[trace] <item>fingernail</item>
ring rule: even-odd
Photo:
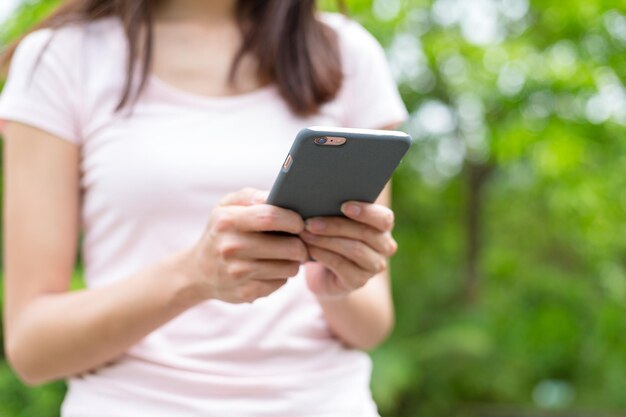
[[[361,208],[354,204],[345,203],[347,204],[342,205],[342,212],[347,215],[352,216],[358,216],[361,212]]]
[[[305,226],[306,230],[314,232],[323,230],[326,226],[325,221],[324,221],[320,219],[310,219],[305,222]]]

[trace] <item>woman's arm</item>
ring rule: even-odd
[[[6,350],[9,361],[22,379],[32,384],[83,372],[112,359],[153,330],[198,301],[186,288],[175,259],[168,260],[125,281],[104,288],[68,293],[77,247],[80,199],[79,184],[79,148],[47,133],[26,126],[9,123],[5,129],[4,217],[5,249],[5,309],[4,313]]]
[[[390,274],[388,268],[370,279],[365,286],[350,293],[343,297],[335,298],[320,298],[320,303],[330,327],[335,334],[346,343],[353,347],[366,350],[375,348],[386,339],[393,328],[395,317],[390,285]],[[391,193],[390,184],[388,184],[376,203],[390,207]]]
[[[324,296],[318,294],[318,298],[326,319],[333,333],[346,344],[352,347],[365,350],[374,348],[385,340],[393,328],[394,320],[394,311],[390,287],[389,269],[385,267],[385,270],[368,279],[366,284],[360,288],[337,295]],[[390,196],[390,188],[389,183],[375,204],[389,206]]]
[[[5,345],[8,359],[17,374],[27,383],[35,384],[86,372],[113,360],[148,334],[193,305],[210,298],[236,303],[250,301],[275,291],[294,275],[307,258],[307,251],[300,239],[259,233],[267,229],[299,234],[303,228],[302,220],[296,213],[259,203],[264,197],[253,190],[244,190],[226,197],[220,206],[207,215],[207,229],[198,243],[136,274],[105,287],[68,293],[76,253],[80,214],[79,168],[80,153],[78,147],[42,131],[18,123],[9,123],[5,129],[4,217],[5,249]]]

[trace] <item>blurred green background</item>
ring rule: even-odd
[[[626,416],[626,140],[626,55],[626,1],[617,0],[348,0],[349,13],[367,27],[384,45],[412,119],[405,126],[417,143],[394,179],[394,205],[397,215],[396,237],[401,248],[392,265],[398,324],[389,342],[374,352],[373,389],[383,417]],[[23,387],[0,357],[0,417],[56,417],[64,389],[62,382],[35,388]],[[32,26],[58,2],[50,0],[24,2],[0,28],[0,44],[5,44]],[[334,0],[321,1],[324,9],[335,9]]]

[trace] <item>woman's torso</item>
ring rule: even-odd
[[[326,104],[318,115],[305,118],[294,116],[272,85],[234,97],[211,98],[188,93],[150,76],[145,92],[128,115],[114,112],[124,80],[125,41],[117,20],[109,19],[89,24],[79,36],[84,71],[80,121],[82,144],[81,176],[83,241],[82,248],[87,286],[96,287],[118,281],[199,240],[212,208],[225,194],[247,187],[270,189],[296,132],[307,125],[344,125],[340,100]],[[198,416],[376,416],[369,392],[370,360],[365,353],[346,348],[331,335],[319,307],[300,274],[273,295],[250,304],[234,305],[211,300],[192,308],[142,340],[121,357],[99,370],[70,379],[63,417]]]

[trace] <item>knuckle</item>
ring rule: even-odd
[[[232,279],[238,280],[242,280],[246,278],[251,271],[250,265],[240,262],[232,263],[227,266],[227,272]]]
[[[218,250],[219,256],[223,259],[232,259],[236,257],[240,253],[242,249],[242,245],[236,242],[223,242],[218,246]]]
[[[387,209],[384,215],[384,219],[383,223],[386,230],[392,230],[394,226],[395,222],[395,217],[393,211]]]
[[[394,255],[397,251],[398,249],[398,245],[396,241],[391,237],[390,236],[389,249],[389,256],[390,256]]]
[[[220,210],[220,211],[216,213],[216,218],[213,225],[213,229],[217,232],[224,232],[233,228],[234,226],[234,219],[232,215],[228,211],[224,210]]]
[[[390,232],[386,232],[380,239],[380,246],[382,249],[381,253],[386,256],[390,257],[396,253],[398,246],[396,242],[392,237]]]
[[[387,260],[383,258],[380,258],[375,264],[375,269],[377,273],[378,273],[382,272],[386,270],[388,265],[387,264]]]

